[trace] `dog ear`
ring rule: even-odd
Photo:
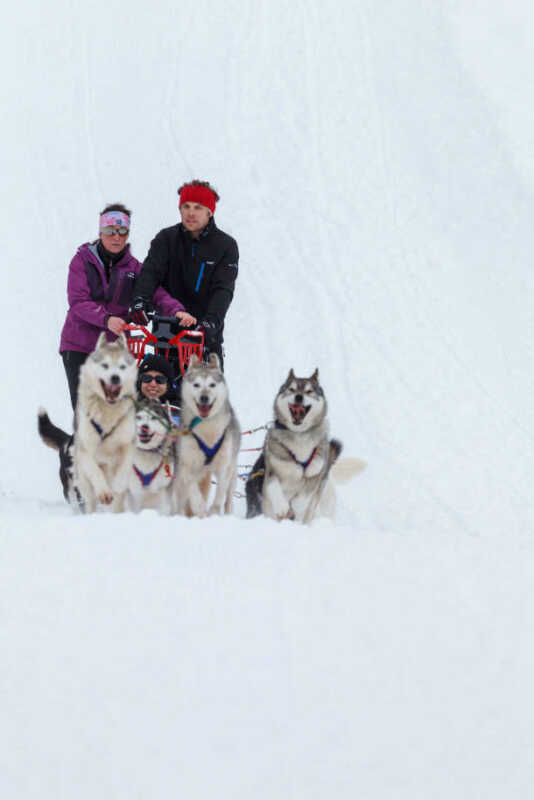
[[[208,365],[212,368],[214,368],[220,370],[220,361],[218,355],[215,353],[210,353],[208,360]]]
[[[197,355],[196,354],[192,354],[188,365],[187,372],[191,371],[193,368],[197,366],[200,362]]]
[[[166,414],[167,417],[172,426],[173,423],[174,425],[174,421],[172,416],[170,403],[167,401],[165,401],[164,406]]]
[[[97,340],[97,342],[95,346],[95,351],[99,349],[106,344],[107,341],[107,337],[105,331],[102,331],[99,336]]]
[[[292,380],[296,380],[296,376],[295,376],[293,368],[291,368],[288,374],[286,381],[286,383],[290,383]]]
[[[319,379],[319,373],[318,368],[316,368],[313,374],[310,378],[309,380],[314,382],[318,383]]]
[[[121,331],[117,339],[117,344],[122,347],[128,349],[129,349],[128,346],[126,337],[125,332]]]

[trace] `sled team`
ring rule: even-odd
[[[156,234],[143,265],[132,256],[127,242],[132,214],[123,204],[108,205],[100,215],[99,239],[81,246],[70,263],[68,281],[69,308],[61,336],[60,348],[75,414],[72,437],[52,424],[44,409],[38,415],[39,432],[44,442],[60,452],[60,474],[66,499],[81,512],[94,512],[98,505],[109,506],[113,512],[154,508],[165,514],[175,513],[201,517],[232,512],[241,434],[230,400],[223,370],[223,321],[232,300],[238,271],[238,250],[236,240],[216,227],[213,214],[219,197],[209,182],[194,180],[178,189],[181,222]],[[319,514],[333,517],[336,503],[332,479],[344,480],[362,469],[362,462],[346,458],[335,466],[342,444],[328,438],[327,405],[316,371],[310,378],[297,378],[291,370],[274,401],[274,426],[268,430],[264,447],[247,481],[247,518],[262,513],[275,519],[295,519],[309,524]],[[177,319],[181,327],[204,331],[204,360],[192,357],[180,387],[180,419],[177,424],[166,401],[173,384],[172,365],[163,357],[148,355],[137,368],[123,332],[128,320],[145,325],[152,310]]]

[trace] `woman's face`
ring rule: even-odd
[[[121,252],[126,245],[128,237],[128,231],[124,234],[120,234],[118,230],[126,230],[123,228],[115,227],[116,228],[107,228],[114,233],[104,233],[103,230],[100,234],[100,238],[103,245],[106,250],[114,254]]]
[[[168,384],[166,376],[162,373],[154,370],[149,370],[142,374],[141,381],[141,393],[149,399],[159,399],[168,391]],[[156,377],[166,379],[163,383],[156,382]],[[145,382],[147,379],[146,375],[151,378],[150,382]]]

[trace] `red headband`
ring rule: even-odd
[[[216,200],[214,192],[210,189],[204,186],[198,185],[186,185],[181,191],[179,198],[179,206],[181,207],[184,203],[189,202],[199,203],[209,209],[213,213],[215,212]]]

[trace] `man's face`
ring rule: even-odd
[[[154,370],[149,370],[143,374],[141,381],[141,391],[144,396],[151,399],[158,399],[166,393],[168,386],[166,376],[159,372]],[[165,378],[164,383],[157,383],[156,378],[160,379]],[[145,382],[149,376],[151,378],[150,382]],[[147,376],[144,382],[143,380],[143,376]]]
[[[183,225],[192,235],[197,234],[206,227],[209,221],[211,214],[210,210],[198,203],[186,202],[180,206],[180,212]]]

